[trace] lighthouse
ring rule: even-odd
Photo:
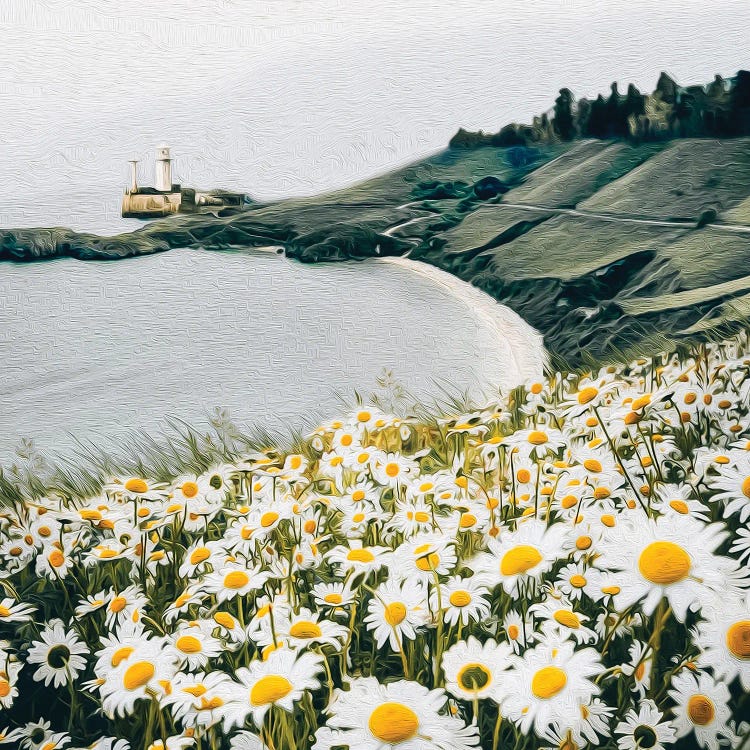
[[[165,145],[159,145],[156,150],[155,175],[155,189],[161,192],[171,192],[172,188],[171,160],[169,147]]]

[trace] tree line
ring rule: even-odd
[[[734,76],[726,79],[717,74],[709,85],[680,86],[666,73],[662,72],[653,93],[643,94],[631,83],[624,94],[619,91],[617,83],[612,83],[608,97],[601,94],[595,99],[576,99],[570,89],[562,88],[549,111],[537,116],[530,125],[513,123],[504,126],[497,133],[473,132],[460,128],[448,144],[452,148],[459,148],[527,146],[558,141],[569,141],[579,138],[626,139],[638,142],[689,137],[731,137],[750,135],[750,71],[741,70]]]

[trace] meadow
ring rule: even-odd
[[[100,456],[47,480],[10,473],[0,474],[0,744],[32,750],[177,750],[183,748],[250,750],[369,750],[558,749],[746,748],[750,746],[750,531],[750,341],[745,333],[726,342],[701,345],[588,372],[556,373],[476,409],[456,404],[439,415],[401,411],[396,397],[358,408],[309,432],[286,449],[257,436],[254,449],[186,435],[178,449],[155,451],[152,462],[134,458],[126,471]]]

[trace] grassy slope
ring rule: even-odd
[[[747,198],[747,189],[750,184],[750,138],[719,141],[691,139],[673,142],[665,149],[640,167],[608,185],[580,204],[581,209],[620,214],[634,214],[655,218],[694,218],[705,208],[714,208],[720,213],[731,209]]]

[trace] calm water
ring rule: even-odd
[[[67,260],[0,266],[0,462],[7,461],[22,436],[33,438],[41,449],[65,451],[72,445],[71,434],[112,446],[137,427],[158,434],[167,414],[199,425],[216,406],[226,407],[236,423],[272,425],[281,421],[299,425],[316,416],[330,416],[342,409],[337,393],[372,392],[377,375],[386,367],[418,398],[436,393],[435,381],[449,382],[456,388],[487,392],[488,384],[499,382],[508,360],[497,341],[497,330],[453,291],[408,269],[380,262],[307,266],[267,253],[242,254],[181,250],[110,263]]]

